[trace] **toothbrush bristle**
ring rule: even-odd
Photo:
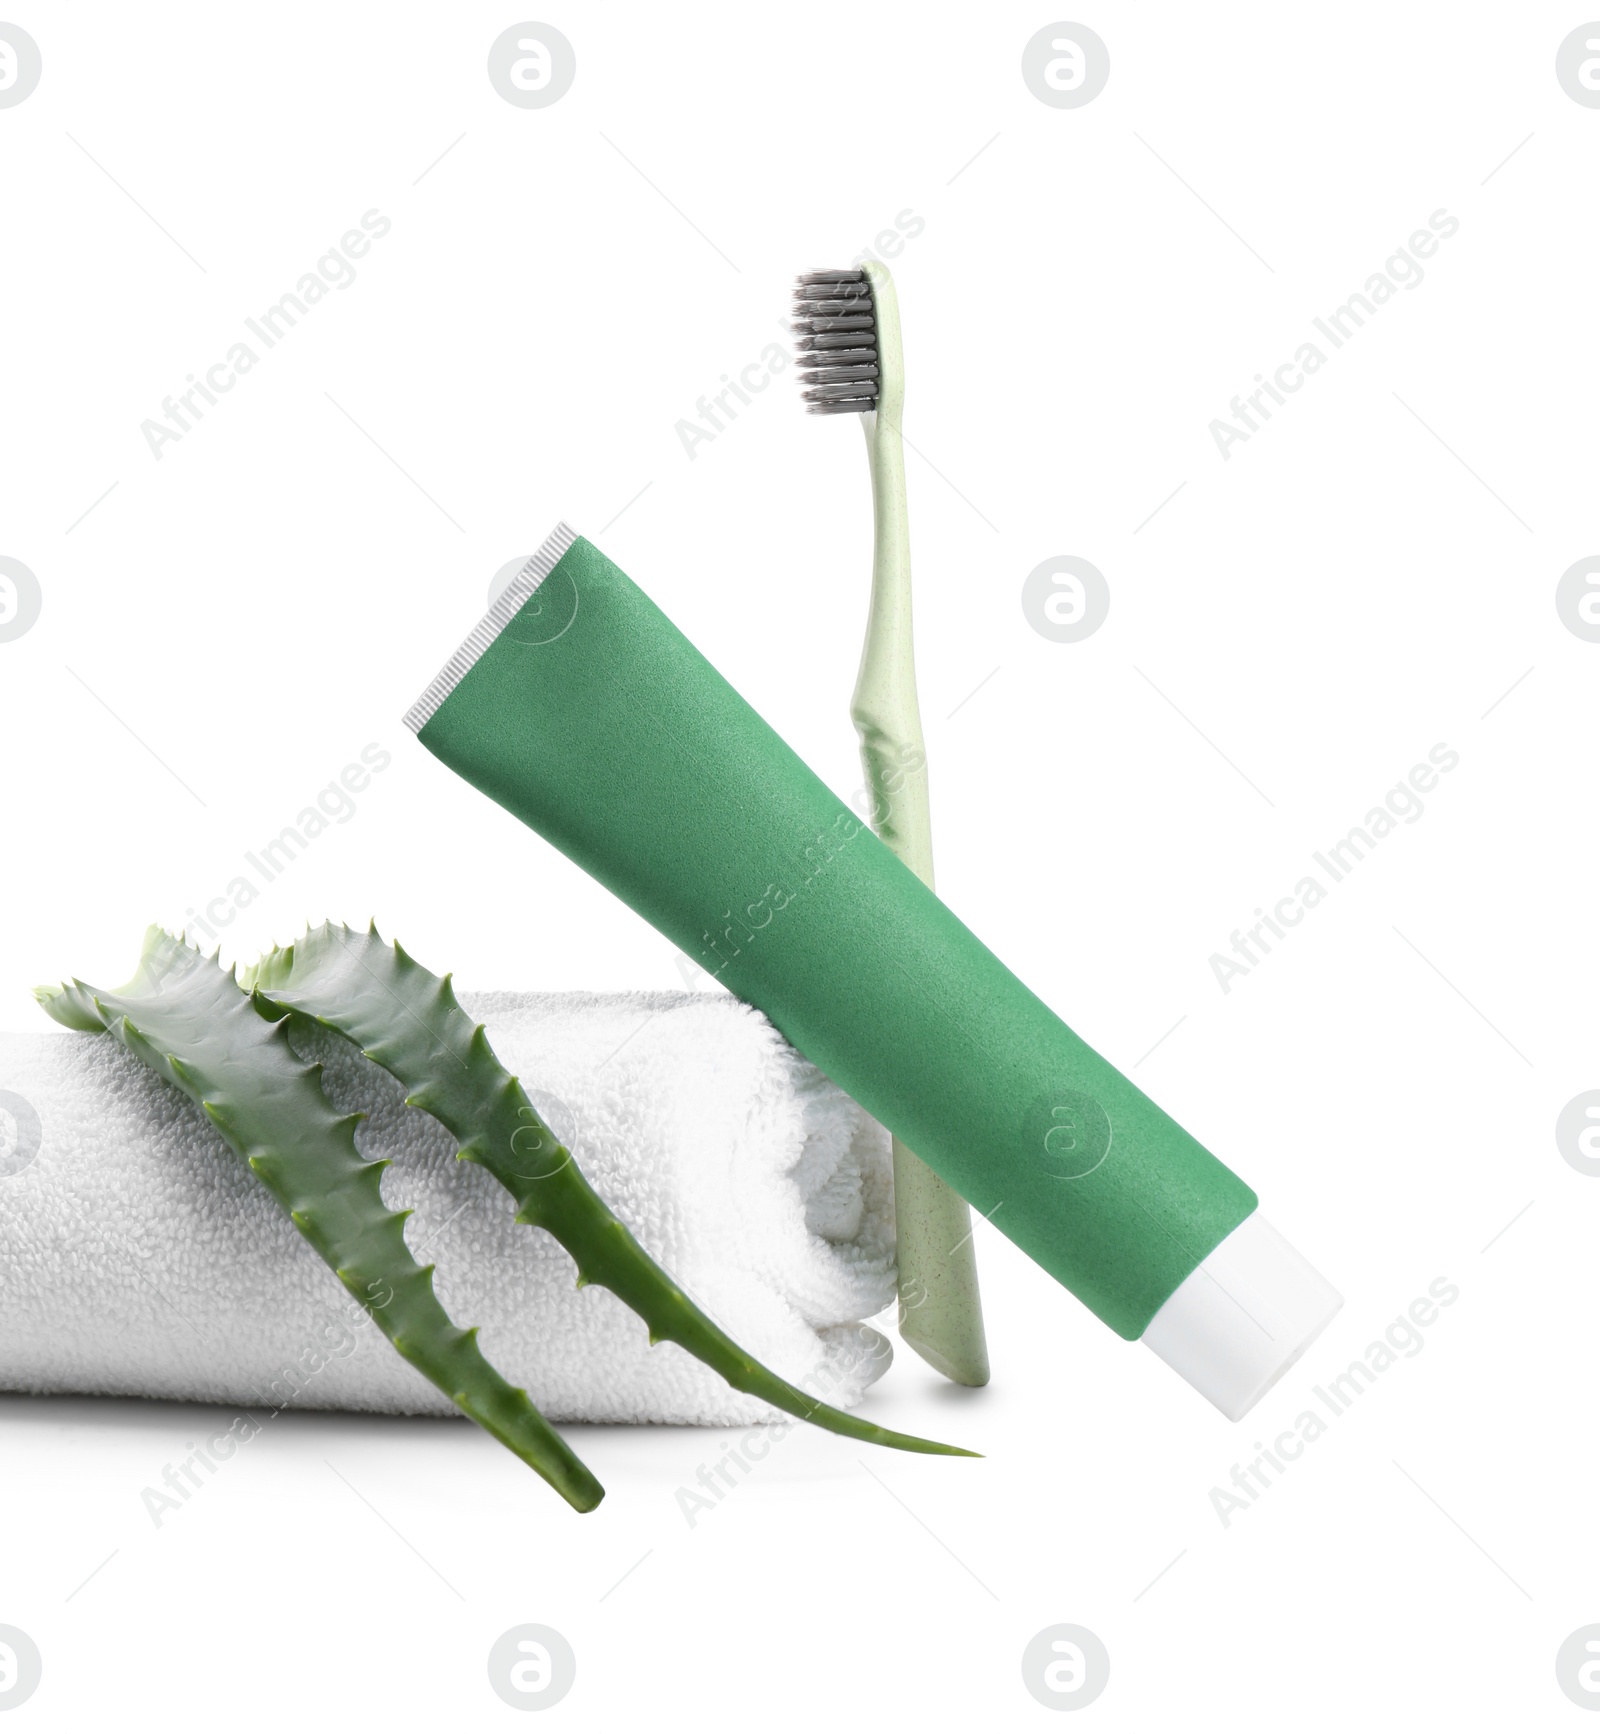
[[[862,269],[813,271],[797,277],[792,322],[806,411],[813,414],[860,413],[875,410],[879,375],[876,323],[871,287]]]

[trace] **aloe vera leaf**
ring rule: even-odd
[[[245,1161],[289,1213],[296,1226],[402,1355],[469,1416],[535,1471],[580,1512],[594,1509],[604,1489],[521,1391],[499,1375],[477,1347],[476,1330],[456,1328],[433,1292],[432,1267],[416,1264],[403,1237],[407,1212],[390,1211],[382,1202],[379,1180],[387,1162],[365,1160],[357,1150],[353,1131],[364,1115],[337,1116],[322,1090],[318,1066],[305,1064],[292,1052],[282,1016],[274,1022],[221,966],[158,929],[150,929],[135,981],[111,993],[74,981],[36,994],[47,1013],[71,1030],[107,1032],[199,1106],[227,1144]]]
[[[837,1434],[913,1452],[970,1456],[978,1454],[889,1430],[820,1402],[783,1380],[743,1350],[686,1296],[590,1186],[568,1151],[541,1119],[519,1082],[497,1061],[484,1031],[459,1005],[448,977],[438,977],[377,934],[325,923],[294,944],[267,954],[248,975],[260,1000],[277,1010],[301,1013],[344,1035],[403,1083],[409,1103],[436,1117],[458,1142],[460,1158],[483,1166],[514,1196],[518,1221],[547,1230],[576,1261],[579,1287],[592,1283],[608,1288],[647,1323],[652,1345],[670,1339],[719,1373],[730,1385]]]

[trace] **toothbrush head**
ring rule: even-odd
[[[878,324],[872,284],[862,269],[813,271],[797,278],[792,328],[801,369],[805,407],[812,414],[862,413],[876,410],[880,386],[880,350]]]

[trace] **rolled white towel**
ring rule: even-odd
[[[393,1351],[261,1185],[194,1106],[105,1035],[0,1036],[0,1390],[142,1395],[250,1405],[450,1414],[454,1406]],[[603,1197],[683,1289],[739,1343],[787,1379],[847,1407],[888,1365],[888,1343],[857,1324],[894,1301],[892,1183],[887,1135],[753,1010],[725,995],[674,993],[620,995],[488,993],[461,998]],[[604,1289],[576,1289],[574,1263],[548,1234],[515,1223],[513,1200],[482,1168],[456,1161],[454,1141],[432,1117],[404,1105],[401,1087],[344,1040],[321,1031],[305,1045],[336,1108],[370,1115],[356,1137],[364,1155],[392,1159],[381,1186],[390,1207],[413,1209],[405,1236],[458,1325],[480,1325],[482,1350],[551,1420],[744,1424],[772,1414],[671,1343],[650,1349],[645,1325]]]

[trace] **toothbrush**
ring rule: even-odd
[[[807,410],[814,414],[859,414],[866,439],[874,502],[874,562],[868,625],[850,714],[858,732],[874,830],[899,859],[932,889],[933,867],[927,770],[915,679],[908,521],[901,426],[904,384],[899,312],[888,268],[872,259],[858,269],[810,272],[796,280],[794,329]],[[923,1359],[955,1383],[974,1387],[988,1383],[989,1370],[968,1203],[896,1138],[893,1144],[901,1335]]]

